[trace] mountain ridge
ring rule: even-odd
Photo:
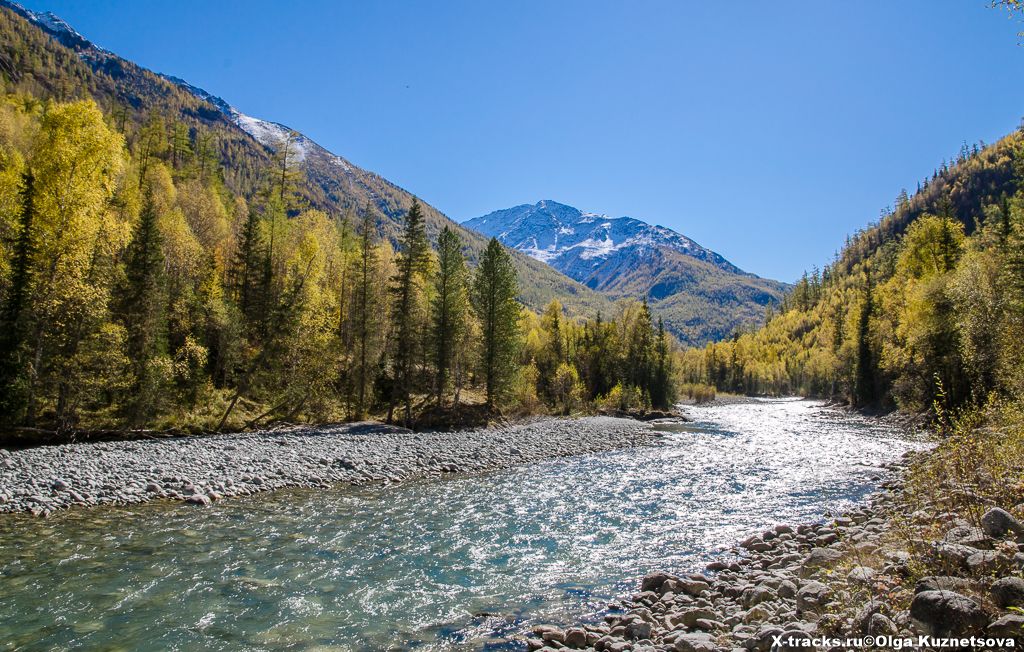
[[[613,218],[601,213],[587,212],[553,200],[542,200],[534,204],[523,204],[464,221],[463,225],[499,239],[503,243],[549,265],[586,286],[614,298],[645,297],[674,334],[686,343],[699,344],[728,336],[733,332],[759,323],[768,307],[778,306],[788,285],[742,271],[722,256],[672,229],[627,216]]]

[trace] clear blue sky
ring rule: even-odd
[[[250,115],[289,124],[331,150],[403,186],[460,221],[501,208],[547,198],[615,216],[628,215],[674,228],[758,275],[793,281],[805,268],[826,263],[847,234],[878,217],[879,210],[958,150],[962,141],[993,140],[1017,127],[1024,112],[1023,48],[1018,45],[1018,25],[982,0],[903,0],[776,2],[625,2],[333,1],[243,1],[25,0],[30,9],[52,9],[96,43],[152,69],[179,76],[223,98]]]

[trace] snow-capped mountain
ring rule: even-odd
[[[604,283],[593,275],[613,257],[636,256],[663,247],[705,262],[732,274],[745,274],[720,255],[698,244],[689,238],[665,227],[653,225],[631,217],[612,218],[603,214],[588,212],[550,200],[543,200],[533,205],[526,204],[498,211],[466,221],[464,225],[487,235],[497,237],[503,243],[547,263],[581,282],[597,287]]]
[[[778,304],[786,288],[784,284],[746,273],[717,253],[670,229],[629,217],[613,218],[602,214],[587,212],[550,200],[497,211],[463,222],[464,226],[496,238],[503,243],[546,263],[570,277],[615,299],[645,297],[670,330],[685,342],[698,343],[727,336],[737,328],[761,320],[766,306]]]

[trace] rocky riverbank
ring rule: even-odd
[[[602,416],[576,419],[547,418],[507,427],[453,432],[415,432],[377,424],[356,424],[202,437],[67,444],[18,450],[0,450],[0,512],[29,512],[40,517],[68,507],[112,504],[127,505],[161,498],[202,505],[224,498],[295,486],[316,487],[339,483],[359,484],[393,482],[460,472],[479,472],[555,458],[653,443],[661,436],[644,423]]]
[[[908,468],[926,458],[928,453],[909,454],[890,468],[891,475],[865,504],[827,522],[779,526],[747,539],[698,574],[652,573],[643,578],[639,593],[604,617],[604,622],[565,629],[547,626],[536,627],[527,641],[530,650],[578,649],[623,652],[747,650],[751,651],[873,648],[921,649],[921,636],[963,638],[947,648],[1007,647],[1007,639],[1024,640],[1024,616],[1015,608],[1024,607],[1024,526],[1020,521],[1024,505],[1001,507],[973,490],[951,486],[941,488],[958,494],[960,509],[923,497],[908,486]]]

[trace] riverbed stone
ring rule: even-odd
[[[987,535],[998,538],[1011,535],[1019,539],[1024,539],[1024,524],[1003,509],[997,507],[989,510],[981,517],[981,525]]]
[[[198,494],[228,498],[290,486],[324,487],[336,482],[358,484],[401,481],[438,475],[442,470],[484,471],[552,458],[656,443],[662,436],[635,420],[606,417],[586,417],[575,419],[543,418],[532,422],[472,431],[412,433],[405,429],[371,423],[292,428],[284,431],[229,434],[212,437],[180,437],[146,441],[114,441],[75,443],[7,451],[0,466],[1,513],[27,511],[38,514],[80,505],[129,504],[162,498],[180,500]],[[80,501],[69,491],[73,488],[84,500]]]
[[[808,577],[816,573],[821,569],[837,561],[842,557],[842,553],[837,550],[826,548],[813,548],[804,560],[800,568],[800,573],[801,577]]]
[[[673,645],[673,649],[677,652],[714,652],[717,648],[714,643],[713,637],[709,634],[701,632],[685,633],[675,638]]]
[[[924,576],[915,585],[914,592],[919,593],[925,591],[937,591],[942,590],[946,591],[963,592],[969,590],[972,584],[970,580],[962,577],[940,576]]]
[[[924,591],[915,595],[910,606],[910,617],[927,634],[940,637],[975,633],[987,624],[987,619],[983,610],[975,601],[961,594],[950,591]]]
[[[587,647],[588,643],[587,638],[587,632],[581,628],[577,627],[566,629],[565,632],[563,642],[567,647],[575,649],[581,649]]]
[[[1020,637],[1024,629],[1024,615],[1018,614],[1006,614],[1001,616],[988,625],[985,631],[986,635],[997,637]]]
[[[877,571],[875,569],[865,566],[856,566],[847,574],[847,580],[853,583],[867,584],[872,582],[877,575]]]
[[[993,599],[997,606],[1002,608],[1017,607],[1024,607],[1024,579],[1010,576],[998,579],[991,585],[990,589]]]
[[[816,581],[810,581],[801,585],[796,595],[796,603],[798,611],[820,612],[831,599],[832,590],[823,583]]]

